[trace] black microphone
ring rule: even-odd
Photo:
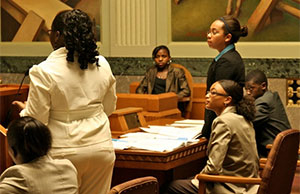
[[[25,77],[29,75],[29,72],[31,68],[32,67],[28,68],[26,72],[24,74]],[[23,81],[23,80],[22,79],[22,81]]]
[[[24,74],[24,75],[20,84],[17,92],[12,101],[12,102],[15,101],[18,95],[19,97],[20,93],[20,90],[26,77],[30,74],[29,73],[31,67],[29,68],[28,68]],[[3,125],[6,129],[7,128],[10,121],[10,118],[12,110],[12,103],[11,103],[9,107],[9,109],[5,119],[3,123]]]

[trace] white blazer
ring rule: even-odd
[[[71,147],[78,147],[90,145],[111,140],[111,135],[108,117],[115,109],[116,105],[116,90],[115,88],[116,82],[109,65],[105,58],[101,56],[98,57],[100,67],[93,65],[89,65],[87,70],[81,70],[75,57],[75,62],[69,62],[66,60],[67,50],[63,47],[52,52],[47,59],[38,65],[34,65],[30,70],[30,88],[26,108],[21,111],[20,116],[31,116],[41,121],[49,127],[52,133],[53,143],[52,148]]]

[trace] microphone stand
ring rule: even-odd
[[[3,125],[6,129],[7,128],[9,123],[12,110],[12,103],[11,103],[9,107],[9,109],[5,119],[3,123]],[[28,77],[29,73],[29,70],[31,69],[28,69],[25,73],[20,84],[17,92],[15,96],[14,97],[12,102],[15,101],[17,97],[18,96],[20,95],[20,91],[24,81],[27,75]]]

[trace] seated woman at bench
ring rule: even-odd
[[[162,45],[154,48],[152,55],[155,65],[149,68],[145,74],[144,78],[140,83],[136,90],[136,93],[143,94],[158,94],[170,92],[173,92],[177,94],[179,102],[178,104],[178,108],[181,112],[184,118],[186,114],[186,108],[189,102],[185,101],[184,97],[188,97],[191,95],[191,91],[188,82],[186,78],[185,71],[181,68],[177,66],[171,64],[171,58],[169,48],[163,45]]]
[[[172,92],[176,93],[179,99],[190,96],[190,89],[188,83],[186,79],[184,70],[180,68],[171,66],[171,58],[169,48],[163,45],[162,45],[154,48],[152,55],[155,65],[149,68],[140,84],[136,90],[136,93],[145,94],[159,94],[163,93]]]

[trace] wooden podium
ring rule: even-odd
[[[205,83],[193,83],[193,101],[191,114],[190,119],[199,119],[204,120],[205,109],[205,105],[206,85]]]
[[[6,125],[12,120],[19,117],[18,111],[16,107],[11,105],[12,101],[17,100],[21,101],[25,101],[26,100],[28,95],[29,87],[28,85],[24,85],[20,88],[19,93],[17,96],[19,85],[0,85],[0,108],[1,106],[0,113],[0,123],[3,125],[0,125],[0,174],[8,167],[12,165],[12,161],[8,154],[7,148],[6,129],[3,127],[7,127]],[[8,113],[11,116],[7,117]]]
[[[204,119],[205,105],[206,86],[206,84],[204,83],[192,83],[192,87],[191,88],[193,92],[192,93],[193,97],[192,98],[192,108],[189,119]],[[140,83],[141,82],[131,82],[129,88],[131,89],[129,89],[131,94],[135,93],[136,90]]]
[[[146,121],[157,120],[155,119],[166,118],[176,118],[180,119],[181,117],[181,113],[179,109],[177,108],[178,98],[176,94],[174,93],[165,93],[156,95],[142,94],[136,94],[118,93],[117,96],[117,109],[125,108],[130,107],[138,107],[143,108],[143,114],[145,118]]]
[[[129,108],[124,108],[115,110],[109,117],[110,125],[112,136],[113,138],[117,138],[121,135],[127,133],[140,131],[139,127],[143,127],[147,126],[147,125],[146,121],[142,112],[143,110],[142,108],[134,107],[127,107]]]

